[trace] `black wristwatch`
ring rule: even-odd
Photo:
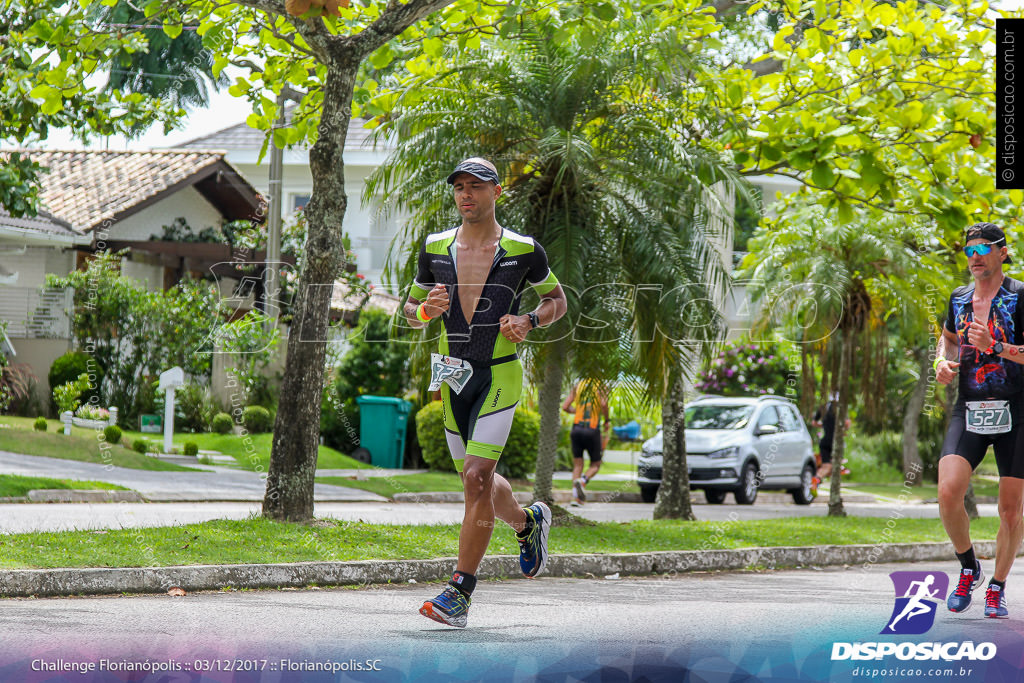
[[[536,312],[532,311],[527,314],[531,322],[531,329],[538,327],[540,325],[538,316]]]
[[[991,348],[993,354],[998,355],[1002,353],[1004,349],[1004,346],[1002,342],[995,342]]]

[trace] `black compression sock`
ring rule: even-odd
[[[955,553],[957,558],[961,563],[963,569],[972,569],[977,573],[980,569],[980,564],[977,560],[975,554],[973,544],[968,550],[963,553]]]
[[[477,579],[475,575],[470,574],[456,570],[452,578],[448,583],[466,596],[470,597],[477,583]]]
[[[534,523],[532,519],[528,513],[526,516],[526,522],[522,531],[516,533],[517,537],[522,538],[526,538]]]
[[[994,579],[993,579],[988,583],[991,585],[999,586],[1000,590],[1004,590],[1005,588],[1005,580],[1003,581],[998,581]]]

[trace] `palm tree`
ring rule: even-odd
[[[471,155],[494,160],[504,178],[499,213],[502,222],[534,236],[546,249],[551,267],[568,295],[568,315],[523,348],[539,390],[541,425],[535,496],[549,502],[559,427],[559,400],[566,372],[611,381],[626,367],[616,360],[635,356],[643,377],[659,379],[649,390],[658,402],[670,385],[664,378],[683,358],[676,343],[633,353],[647,342],[637,334],[642,329],[681,333],[680,307],[670,310],[671,297],[664,297],[645,322],[643,310],[615,307],[612,297],[631,296],[637,283],[666,283],[666,290],[689,285],[703,289],[722,280],[719,260],[709,260],[708,231],[698,224],[697,206],[721,203],[720,194],[709,189],[719,182],[735,190],[742,182],[725,159],[697,144],[694,119],[705,115],[691,103],[685,112],[675,96],[687,83],[675,75],[683,65],[673,31],[639,20],[627,29],[611,30],[586,46],[573,37],[555,41],[552,28],[534,18],[515,39],[497,39],[472,54],[458,54],[440,75],[408,83],[398,96],[395,113],[381,128],[397,142],[389,160],[368,179],[365,198],[383,194],[388,205],[411,214],[388,263],[394,281],[411,282],[417,251],[409,248],[427,235],[459,222],[444,178],[456,162]],[[576,325],[582,314],[609,322],[603,331],[585,330]]]
[[[107,68],[109,75],[106,90],[140,93],[164,99],[175,107],[205,107],[209,102],[209,86],[217,89],[226,85],[230,81],[225,73],[213,75],[214,53],[204,47],[202,37],[191,27],[187,27],[177,36],[172,38],[166,34],[159,18],[148,18],[144,10],[137,8],[125,0],[120,0],[111,7],[97,5],[93,13],[94,19],[102,29],[125,32],[139,31],[146,38],[147,50],[130,52],[123,50],[113,57]]]
[[[812,197],[795,201],[780,218],[759,228],[750,244],[750,251],[736,277],[748,278],[755,283],[749,290],[754,299],[766,299],[761,324],[775,324],[804,344],[839,344],[839,367],[833,384],[839,392],[833,447],[829,507],[829,516],[845,516],[840,476],[845,446],[845,425],[852,394],[851,378],[855,361],[854,354],[859,339],[872,319],[883,320],[897,309],[921,304],[920,292],[916,286],[923,267],[913,246],[923,243],[921,227],[865,213],[858,214],[853,222],[841,224]]]

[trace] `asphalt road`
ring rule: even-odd
[[[125,680],[129,678],[28,678],[33,662],[141,662],[146,660],[184,668],[239,668],[241,659],[262,670],[248,675],[217,672],[201,677],[183,671],[174,676],[139,680],[284,681],[372,680],[719,681],[867,681],[853,671],[858,667],[920,669],[943,681],[1018,680],[1024,641],[1024,570],[1013,572],[1007,585],[1012,620],[983,619],[980,604],[957,616],[939,607],[933,628],[921,635],[880,636],[894,609],[894,588],[888,574],[898,571],[945,571],[952,581],[955,562],[737,573],[707,573],[622,580],[555,579],[482,581],[475,594],[466,630],[448,628],[419,616],[418,604],[439,592],[438,584],[339,589],[203,593],[183,597],[137,596],[66,599],[11,599],[0,603],[0,680]],[[903,661],[892,655],[880,661],[831,661],[834,642],[994,642],[998,653],[991,661]],[[315,665],[351,668],[358,663],[380,670],[313,675],[293,669]],[[919,680],[917,676],[875,676],[873,680]]]

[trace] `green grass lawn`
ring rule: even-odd
[[[18,475],[0,475],[0,497],[25,497],[29,491],[42,489],[113,490],[128,490],[123,487],[105,482],[82,480],[72,480],[22,476]]]
[[[185,441],[194,441],[201,450],[214,450],[234,457],[238,467],[252,471],[268,471],[273,435],[269,433],[249,435],[250,441],[243,437],[232,434],[223,435],[215,433],[175,433],[171,441],[178,450],[183,450]],[[329,447],[321,445],[319,449],[317,466],[321,469],[359,469],[372,467]],[[127,430],[122,437],[131,441],[137,438],[144,438],[162,443],[162,435],[146,434]]]
[[[0,536],[0,566],[7,568],[117,567],[387,559],[423,559],[457,556],[459,531],[458,525],[420,526],[389,526],[321,520],[314,526],[279,523],[257,517],[240,521],[219,520],[184,526],[137,529],[20,534]],[[552,554],[635,552],[706,549],[710,538],[717,539],[714,548],[835,544],[862,544],[945,541],[946,537],[939,520],[902,519],[888,532],[886,518],[837,518],[807,517],[741,522],[702,522],[648,521],[555,527],[549,538]],[[518,547],[511,530],[500,524],[492,538],[487,554],[518,555]],[[998,518],[983,518],[972,522],[972,532],[978,540],[995,539]]]
[[[402,475],[397,475],[390,477],[370,477],[361,480],[354,477],[317,477],[316,481],[325,484],[350,487],[368,491],[391,498],[396,493],[448,492],[460,492],[464,489],[458,474],[432,471],[426,473]],[[598,477],[587,486],[587,491],[638,491],[636,483],[631,481],[616,481],[602,480]],[[533,491],[533,483],[523,480],[511,480],[514,491]],[[571,488],[571,482],[567,480],[554,480],[553,487],[557,490],[567,490]]]
[[[903,485],[871,484],[852,484],[843,487],[847,490],[874,495],[896,500],[904,493]],[[937,484],[926,484],[916,487],[910,487],[909,501],[918,502],[922,500],[933,500],[937,498]],[[973,482],[975,495],[979,497],[998,497],[998,483],[982,478],[974,478]]]
[[[32,427],[34,419],[0,415],[0,450],[23,454],[102,464],[135,469],[159,471],[190,471],[190,468],[164,462],[156,458],[135,452],[119,445],[110,446],[98,439],[96,430],[73,428],[71,436],[58,433],[63,427],[58,420],[48,420],[48,432],[35,432]]]

